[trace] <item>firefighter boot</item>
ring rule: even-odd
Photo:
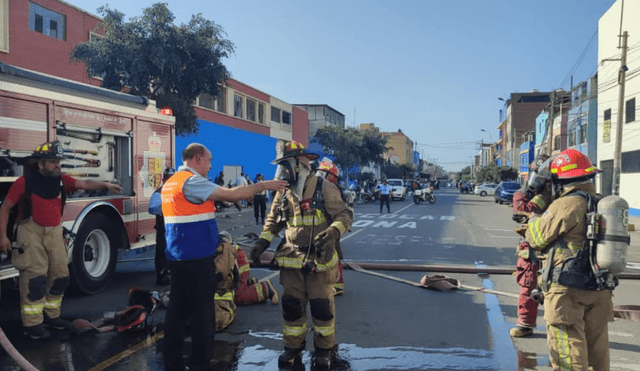
[[[297,363],[301,363],[301,355],[304,348],[304,344],[300,349],[284,347],[285,351],[279,356],[278,360],[278,364],[279,368],[284,369],[291,368]]]
[[[329,370],[331,366],[332,354],[332,349],[326,349],[316,348],[315,353],[312,360],[312,366],[317,369],[324,369]]]
[[[510,330],[510,336],[513,337],[525,337],[529,336],[533,334],[533,328],[526,327],[520,326],[516,326]]]

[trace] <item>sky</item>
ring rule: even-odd
[[[574,85],[597,73],[597,22],[615,0],[375,0],[339,0],[319,1],[297,0],[179,0],[165,0],[178,25],[188,22],[192,15],[199,13],[222,27],[235,46],[235,54],[223,61],[233,78],[290,104],[326,104],[345,115],[346,126],[357,126],[361,123],[373,123],[383,131],[401,131],[417,144],[416,148],[424,159],[440,165],[447,171],[458,171],[471,164],[482,143],[498,140],[499,111],[504,108],[504,101],[514,92],[569,90],[572,75]],[[125,19],[142,15],[142,10],[157,2],[152,0],[64,0],[72,5],[99,16],[97,9],[105,4],[125,14]]]

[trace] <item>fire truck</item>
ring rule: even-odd
[[[13,182],[23,174],[25,164],[37,145],[57,139],[62,144],[66,158],[61,163],[62,171],[79,179],[92,179],[119,184],[124,190],[123,195],[114,195],[104,191],[80,191],[67,195],[63,219],[72,285],[79,293],[90,294],[97,293],[106,287],[115,268],[118,257],[128,250],[152,247],[155,243],[155,216],[148,214],[148,205],[151,195],[161,185],[163,169],[174,166],[175,118],[160,113],[154,102],[143,97],[135,96],[51,76],[0,63],[0,201],[4,198]],[[18,249],[14,249],[3,255],[0,264],[0,279],[15,278],[19,273],[10,264],[10,254],[20,253]],[[11,213],[7,234],[14,241],[17,215],[15,206]]]

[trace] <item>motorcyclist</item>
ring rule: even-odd
[[[281,283],[284,287],[282,302],[284,325],[283,332],[284,350],[278,361],[280,367],[290,367],[298,362],[304,349],[307,330],[307,304],[309,304],[314,325],[314,342],[315,352],[312,357],[313,367],[328,369],[336,355],[337,347],[335,336],[335,310],[333,288],[337,275],[338,255],[335,244],[353,223],[353,213],[342,199],[339,189],[333,183],[322,180],[311,172],[309,161],[319,157],[309,152],[297,141],[279,141],[276,145],[277,158],[272,162],[278,165],[276,178],[288,180],[288,188],[277,193],[259,239],[250,252],[253,264],[260,264],[260,256],[268,247],[272,239],[285,227],[285,243],[276,251],[274,259],[280,270]]]
[[[545,259],[543,273],[540,278],[544,293],[544,318],[547,323],[547,338],[550,354],[550,360],[554,370],[566,369],[581,370],[591,369],[601,371],[609,370],[608,322],[613,321],[612,290],[598,290],[589,260],[589,251],[584,249],[586,239],[587,225],[586,213],[589,209],[589,199],[596,198],[593,180],[600,171],[594,167],[588,157],[576,150],[570,149],[560,153],[551,161],[550,168],[553,186],[552,193],[554,200],[542,216],[530,218],[526,233],[526,238],[531,247],[543,253]]]

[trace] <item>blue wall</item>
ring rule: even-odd
[[[277,166],[269,164],[276,157],[275,146],[277,139],[269,136],[246,131],[202,120],[197,120],[200,124],[198,134],[185,137],[176,136],[175,155],[177,168],[182,164],[182,152],[190,143],[197,142],[206,146],[212,154],[211,170],[208,175],[213,180],[223,169],[223,165],[239,165],[243,167],[243,171],[253,180],[258,172],[263,173],[266,180],[273,179]],[[226,184],[230,179],[225,179]]]

